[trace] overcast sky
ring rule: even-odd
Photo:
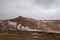
[[[0,19],[14,18],[18,16],[28,17],[36,19],[47,20],[53,20],[51,19],[55,20],[59,20],[58,19],[60,20],[60,0],[0,0]]]

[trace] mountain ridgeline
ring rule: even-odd
[[[15,30],[13,31],[17,30],[21,30],[32,31],[37,31],[50,32],[60,33],[60,20],[38,20],[30,18],[23,17],[19,16],[19,17],[11,19],[5,20],[0,20],[0,30],[6,31],[11,30]]]

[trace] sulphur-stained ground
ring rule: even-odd
[[[51,34],[47,33],[42,33],[30,32],[0,32],[0,40],[60,40],[60,35],[53,34],[49,33]]]

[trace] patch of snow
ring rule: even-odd
[[[15,22],[8,21],[8,25],[10,25],[16,27],[17,25],[17,23]]]
[[[21,30],[25,30],[27,29],[23,26],[21,26]]]
[[[48,21],[41,21],[45,23]]]
[[[21,24],[19,24],[18,26],[17,24],[17,29],[20,30]]]

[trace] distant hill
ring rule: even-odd
[[[60,33],[60,20],[38,20],[30,18],[27,18],[20,16],[19,17],[11,19],[5,20],[0,20],[0,30],[7,30],[5,31],[10,30],[25,30],[30,29],[33,30],[31,29],[38,30],[39,30],[47,32],[55,32]]]

